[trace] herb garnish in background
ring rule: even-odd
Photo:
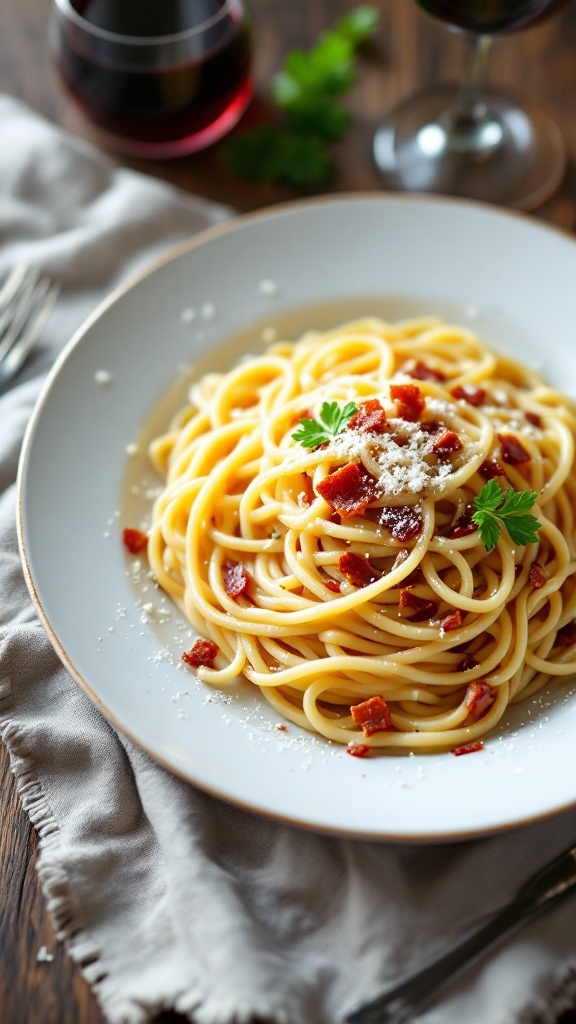
[[[340,99],[352,86],[356,79],[354,63],[358,47],[372,35],[378,23],[378,11],[374,6],[362,5],[345,15],[332,30],[323,33],[315,47],[309,51],[293,50],[288,53],[281,71],[274,76],[271,89],[271,102],[282,115],[281,123],[259,125],[232,138],[224,145],[224,155],[230,167],[238,176],[251,180],[285,184],[298,188],[326,184],[332,176],[333,166],[328,144],[342,138],[352,123],[351,114],[340,104]]]
[[[537,518],[528,514],[538,496],[538,492],[521,491],[517,492],[511,487],[504,493],[496,480],[492,479],[484,485],[480,494],[473,499],[476,510],[471,519],[478,525],[481,540],[489,553],[495,548],[499,540],[501,525],[505,526],[512,541],[521,546],[537,541],[540,524]]]
[[[329,441],[344,430],[357,409],[355,402],[349,402],[340,409],[336,401],[328,403],[323,403],[319,415],[319,421],[307,417],[301,419],[299,429],[290,436],[297,441],[304,447],[314,448]]]

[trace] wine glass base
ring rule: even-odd
[[[546,201],[561,184],[566,165],[566,148],[561,131],[546,109],[534,99],[486,91],[483,98],[488,114],[485,120],[483,140],[478,134],[476,148],[454,144],[444,127],[446,110],[454,110],[458,99],[457,86],[441,85],[411,98],[394,111],[375,133],[373,153],[377,169],[385,184],[393,189],[454,195],[500,204],[529,211]]]

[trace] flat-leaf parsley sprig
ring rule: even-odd
[[[275,122],[261,124],[234,136],[224,145],[224,156],[232,171],[244,179],[284,184],[299,189],[325,185],[333,175],[333,163],[328,144],[342,138],[351,126],[352,118],[349,112],[341,103],[341,98],[354,84],[356,76],[354,67],[358,49],[375,31],[379,19],[378,8],[364,3],[344,15],[331,30],[323,33],[315,46],[310,51],[292,50],[287,54],[283,67],[274,77],[271,90],[271,103],[277,113]]]
[[[300,421],[300,425],[297,431],[291,435],[292,439],[300,443],[303,447],[311,449],[330,441],[344,430],[357,409],[355,402],[348,402],[341,409],[336,402],[324,402],[319,412],[319,420],[304,417]]]
[[[504,493],[495,479],[491,479],[484,485],[480,494],[473,499],[476,511],[472,516],[472,521],[478,526],[481,540],[489,553],[496,547],[500,536],[501,526],[504,525],[512,541],[522,546],[538,541],[538,532],[541,526],[537,518],[529,513],[538,496],[538,492],[516,491],[511,487]]]

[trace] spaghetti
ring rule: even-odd
[[[576,580],[574,444],[576,417],[570,402],[528,369],[490,349],[470,331],[432,318],[390,324],[369,316],[326,332],[310,331],[295,343],[281,342],[225,374],[207,374],[191,389],[190,404],[177,415],[168,433],[152,442],[151,459],[166,483],[154,506],[147,551],[154,576],[182,609],[202,639],[187,659],[205,682],[223,687],[243,673],[283,717],[361,754],[372,748],[452,749],[477,742],[495,726],[510,703],[534,694],[552,678],[576,671]],[[519,546],[502,525],[493,550],[488,551],[473,517],[479,495],[488,480],[507,490],[536,492],[537,541]],[[341,423],[315,438],[330,410]]]

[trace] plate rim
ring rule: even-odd
[[[66,670],[110,724],[167,771],[202,791],[235,807],[277,823],[333,837],[400,844],[431,844],[467,841],[483,837],[492,837],[540,823],[576,807],[576,791],[573,799],[551,809],[525,816],[521,819],[480,828],[472,826],[440,832],[371,830],[317,824],[260,806],[256,799],[249,802],[220,790],[217,785],[199,781],[160,752],[147,745],[138,730],[119,720],[75,665],[56,633],[38,594],[26,545],[24,521],[24,485],[29,456],[37,422],[49,397],[53,384],[70,355],[97,321],[128,292],[162,267],[217,237],[236,231],[248,224],[312,207],[380,202],[384,205],[410,205],[448,206],[474,210],[494,216],[498,220],[516,220],[537,231],[556,234],[576,248],[576,239],[567,228],[534,217],[523,211],[459,197],[412,192],[403,194],[376,190],[341,192],[288,200],[244,213],[237,213],[172,245],[129,274],[97,303],[94,309],[74,331],[57,356],[44,381],[27,425],[19,455],[16,485],[16,520],[18,545],[25,581],[36,612],[54,650]]]

